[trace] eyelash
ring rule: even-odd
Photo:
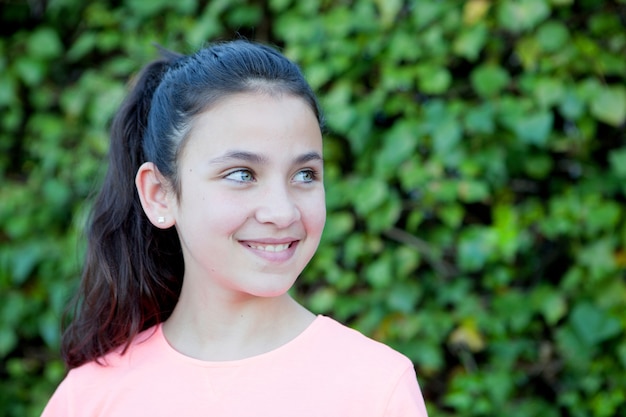
[[[240,169],[230,172],[223,177],[238,183],[243,183],[254,182],[256,179],[254,174],[252,170],[246,169]],[[311,183],[317,181],[319,177],[317,171],[313,169],[304,169],[297,172],[294,176],[294,178],[300,174],[305,174],[311,178],[300,182],[307,183]],[[234,174],[244,174],[249,175],[251,179],[247,180],[231,178]]]

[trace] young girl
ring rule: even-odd
[[[316,250],[325,222],[321,120],[317,100],[296,65],[269,47],[243,41],[212,45],[188,57],[170,54],[146,67],[113,122],[109,170],[92,212],[87,255],[75,316],[63,336],[63,356],[70,371],[45,408],[43,416],[261,416],[308,417],[427,416],[411,362],[404,356],[324,316],[316,316],[295,302],[287,293]]]

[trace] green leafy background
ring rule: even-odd
[[[106,1],[56,0],[4,0],[0,2],[0,326],[0,415],[37,416],[65,372],[58,354],[60,316],[75,287],[84,251],[82,233],[90,196],[104,174],[109,120],[125,94],[128,79],[157,54],[153,42],[181,52],[191,52],[207,41],[241,36],[276,45],[300,64],[323,103],[328,123],[326,138],[328,221],[320,250],[294,291],[315,312],[329,314],[402,351],[414,361],[431,416],[626,416],[626,2],[622,0],[453,0],[423,1],[383,0],[212,0],[128,0]]]

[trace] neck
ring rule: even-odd
[[[207,296],[197,291],[185,291],[184,285],[180,299],[172,315],[163,325],[164,334],[170,344],[184,355],[207,361],[216,361],[235,360],[258,355],[273,350],[295,338],[311,324],[315,316],[286,294],[273,297],[258,297],[250,296],[234,298]]]

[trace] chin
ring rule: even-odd
[[[291,288],[291,286],[287,287],[275,288],[261,288],[248,292],[253,296],[265,298],[273,298],[282,296],[286,294]]]
[[[295,282],[295,280],[288,282],[280,283],[275,283],[279,285],[275,285],[259,286],[255,288],[248,288],[248,293],[253,296],[267,298],[271,298],[283,296],[285,294],[290,290]]]

